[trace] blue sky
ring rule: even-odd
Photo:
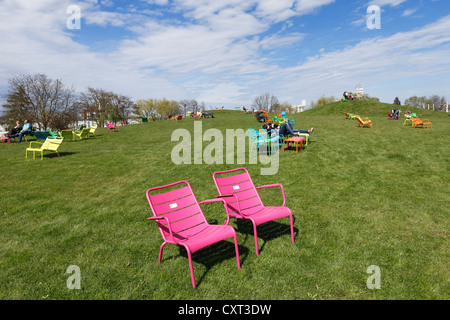
[[[357,84],[364,85],[365,92],[386,102],[392,102],[397,95],[403,101],[412,95],[425,96],[436,94],[450,98],[450,0],[218,0],[139,0],[131,1],[99,0],[1,0],[0,8],[0,93],[6,93],[9,78],[22,74],[43,73],[54,79],[62,79],[64,83],[80,92],[88,87],[101,88],[129,96],[133,99],[162,98],[177,100],[189,98],[203,102],[208,106],[250,106],[256,96],[268,92],[278,97],[281,102],[300,104],[302,100],[318,100],[322,95],[340,97],[343,91],[353,91]],[[367,8],[372,5],[380,7],[381,29],[369,29]],[[66,22],[72,14],[66,11],[73,4],[80,9],[80,29],[69,29]]]

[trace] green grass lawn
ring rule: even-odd
[[[332,104],[294,115],[297,129],[315,128],[310,145],[297,153],[291,150],[279,153],[280,165],[276,175],[260,175],[263,164],[173,164],[170,151],[179,143],[171,140],[171,133],[179,127],[193,132],[194,119],[184,119],[177,123],[168,120],[125,126],[118,132],[108,132],[106,128],[98,128],[96,138],[74,142],[64,141],[60,148],[61,157],[47,153],[42,160],[25,159],[26,142],[0,145],[1,194],[0,201],[0,299],[449,299],[449,217],[450,191],[449,148],[450,118],[446,113],[410,108],[422,118],[428,118],[433,124],[432,130],[403,126],[403,121],[386,120],[387,112],[394,106],[380,103],[349,102]],[[162,238],[155,223],[146,220],[151,214],[145,195],[148,188],[182,180],[189,180],[199,202],[217,195],[212,176],[214,172],[243,166],[248,169],[256,185],[283,183],[288,206],[294,214],[295,244],[291,244],[288,219],[282,219],[259,226],[260,257],[255,255],[251,224],[233,221],[231,225],[236,228],[242,268],[237,270],[231,238],[193,254],[197,290],[192,289],[186,251],[174,245],[166,245],[161,265],[157,260]],[[215,111],[215,118],[202,120],[203,131],[216,127],[225,135],[225,129],[258,127],[254,116],[236,111]],[[223,223],[226,217],[222,204],[201,205],[210,223]],[[77,265],[81,272],[81,290],[67,289],[67,267]],[[367,289],[367,268],[372,265],[380,266],[381,289]],[[259,190],[265,205],[281,205],[282,197],[278,188]],[[346,120],[343,112],[355,113],[372,120],[373,128],[360,128],[356,120]]]

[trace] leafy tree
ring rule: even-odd
[[[167,100],[164,98],[161,100],[157,100],[156,105],[156,109],[158,114],[160,118],[164,118],[168,116],[170,114],[175,115],[180,113],[180,108],[178,102],[173,100]]]
[[[151,119],[155,118],[156,114],[157,114],[156,105],[156,99],[153,99],[149,98],[151,99],[141,99],[137,101],[136,102],[133,108],[133,113],[139,118],[151,118]]]
[[[405,100],[404,105],[407,105],[412,107],[421,108],[426,104],[427,100],[426,96],[419,97],[417,96],[413,96]]]
[[[371,97],[370,95],[365,93],[366,94],[363,94],[360,98],[359,96],[358,100],[369,101],[376,102],[380,102],[379,98],[375,97]]]
[[[322,96],[324,97],[319,98],[316,102],[311,102],[310,107],[313,108],[322,106],[333,102],[337,100],[335,98],[334,96],[326,97]]]

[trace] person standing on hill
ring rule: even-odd
[[[397,109],[393,109],[392,111],[391,109],[391,113],[392,113],[394,117],[392,118],[395,120],[399,120],[399,118],[401,110]]]

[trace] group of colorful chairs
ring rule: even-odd
[[[421,120],[417,115],[416,113],[412,113],[410,114],[404,114],[405,118],[403,125],[403,126],[408,125],[410,125],[415,128],[417,127],[428,128],[432,128],[432,125],[429,119],[425,119]],[[354,119],[358,120],[359,124],[359,126],[363,127],[366,126],[372,128],[372,121],[367,118],[361,118],[360,116],[344,112],[346,119]],[[388,111],[388,119],[393,119],[394,117],[392,113]]]
[[[286,111],[279,113],[271,119],[270,120],[268,114],[266,111],[262,111],[263,117],[264,115],[264,120],[262,121],[261,117],[258,117],[255,113],[255,115],[257,122],[274,123],[280,125],[280,126],[287,122],[289,122],[293,124],[295,124],[295,121],[293,117],[287,117]]]
[[[265,147],[268,156],[278,151],[282,142],[282,137],[278,135],[276,136],[270,136],[263,130],[259,131],[253,127],[248,129],[246,133],[253,145],[250,148],[250,158],[254,153],[254,152],[258,153],[261,147]]]
[[[372,121],[368,118],[367,117],[363,118],[358,115],[354,114],[346,113],[344,111],[344,115],[346,116],[346,119],[353,119],[358,121],[359,125],[359,127],[363,128],[364,127],[372,128]]]
[[[418,127],[427,128],[432,128],[432,125],[429,119],[425,119],[421,120],[416,114],[417,113],[412,113],[410,114],[404,114],[405,118],[403,125],[403,126],[407,125],[411,125],[414,128]]]
[[[89,128],[82,126],[77,130],[62,130],[56,133],[49,131],[41,131],[39,135],[34,134],[36,137],[36,141],[31,141],[29,146],[26,150],[26,159],[29,152],[33,152],[33,159],[35,159],[35,155],[38,151],[41,155],[41,161],[43,158],[44,151],[55,152],[59,157],[58,149],[64,139],[71,139],[73,142],[77,136],[80,140],[88,138],[91,135],[95,136],[95,132],[97,128],[97,125],[94,125]],[[37,147],[36,144],[40,144],[40,147]],[[45,140],[41,143],[40,140]]]
[[[95,133],[97,129],[97,125],[92,125],[92,126],[88,128],[83,125],[77,130],[62,130],[58,132],[59,137],[72,140],[70,141],[75,141],[77,137],[81,140],[89,138],[92,134],[95,138]],[[110,130],[108,127],[108,131]]]
[[[230,219],[243,219],[251,221],[253,227],[255,251],[258,256],[259,252],[257,233],[257,226],[267,222],[286,217],[290,219],[291,242],[294,243],[294,237],[293,218],[291,210],[285,206],[286,200],[283,186],[279,183],[256,187],[245,167],[231,170],[215,172],[213,178],[218,194],[215,198],[198,202],[189,182],[183,180],[166,185],[151,188],[147,190],[146,195],[153,216],[146,219],[156,221],[163,240],[159,253],[158,264],[161,260],[164,246],[169,243],[182,246],[186,249],[189,263],[192,285],[195,290],[196,285],[192,262],[192,253],[215,243],[233,237],[238,270],[240,266],[239,252],[235,229],[229,225]],[[199,204],[213,203],[214,202],[222,202],[224,206],[227,217],[223,225],[215,225],[208,222]],[[264,206],[257,189],[279,187],[283,196],[283,205],[278,207]]]

